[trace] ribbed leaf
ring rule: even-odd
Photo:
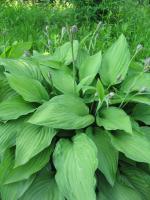
[[[124,36],[125,35],[121,35],[117,41],[107,50],[102,59],[102,65],[100,69],[100,74],[103,84],[108,86],[116,84],[121,82],[125,77],[128,70],[128,68],[130,60],[130,55],[127,42]]]
[[[123,166],[121,169],[124,174],[125,174],[128,179],[137,190],[138,191],[143,195],[146,200],[149,200],[150,194],[150,175],[141,169],[133,166],[132,167],[130,166]]]
[[[14,145],[15,145],[15,143],[16,135],[21,125],[20,119],[19,121],[15,121],[4,123],[0,123],[0,153],[4,152],[6,149]]]
[[[133,135],[126,134],[125,132],[121,132],[114,135],[114,136],[110,134],[108,135],[111,137],[111,141],[114,147],[119,151],[123,153],[128,157],[133,160],[140,162],[150,163],[150,138],[148,134],[140,129],[139,133],[137,130],[133,130]]]
[[[148,105],[141,104],[137,104],[134,108],[132,115],[135,120],[141,121],[145,123],[146,125],[150,125],[150,106]]]
[[[98,159],[99,163],[98,166],[99,170],[103,173],[110,184],[113,185],[115,181],[118,164],[118,152],[112,145],[109,137],[106,132],[99,128],[94,129],[93,131],[89,128],[87,131],[88,134],[92,140],[93,140],[97,147],[98,151]]]
[[[143,89],[147,91],[148,92],[150,92],[150,77],[149,73],[146,73],[142,72],[142,74],[139,74],[139,73],[135,76],[131,76],[126,79],[125,80],[122,85],[121,88],[122,91],[126,93],[128,93],[134,91],[142,91]]]
[[[18,76],[22,76],[22,75],[28,78],[30,78],[35,79],[40,81],[41,79],[42,81],[42,76],[39,66],[34,61],[25,59],[0,59],[0,64],[4,66],[6,71],[7,71],[14,75]]]
[[[4,79],[0,79],[0,102],[2,102],[7,99],[12,97],[12,96],[16,95],[16,92],[10,87],[6,78],[2,78]]]
[[[67,42],[61,46],[57,48],[54,54],[54,59],[63,63],[66,65],[68,65],[73,61],[72,50],[72,46],[70,42]],[[73,43],[73,47],[74,59],[76,60],[77,55],[78,51],[79,44],[77,40],[74,40]]]
[[[30,186],[32,183],[35,177],[36,176],[31,176],[30,178],[24,181],[22,181],[10,184],[4,185],[1,187],[0,192],[1,190],[1,195],[3,200],[18,200],[25,192]]]
[[[89,76],[91,76],[94,78],[90,81],[92,82],[98,72],[99,72],[102,58],[101,52],[99,52],[94,55],[87,57],[84,61],[84,63],[83,61],[80,67],[79,65],[79,74],[80,80],[81,80]]]
[[[100,191],[98,196],[97,200],[143,200],[141,196],[138,191],[134,190],[135,189],[123,183],[122,181],[118,180],[116,181],[114,186],[112,187],[108,184],[104,178],[100,177],[99,180],[99,185],[98,183],[99,191]]]
[[[26,191],[22,198],[19,199],[22,200],[65,200],[59,191],[54,178],[50,173],[48,170],[45,174],[42,174],[38,176],[32,184],[30,188]]]
[[[49,98],[48,94],[46,90],[39,81],[29,78],[28,78],[24,76],[19,76],[13,75],[6,73],[6,76],[11,87],[13,89],[24,98],[24,100],[31,102],[37,102],[41,103],[49,99]]]
[[[54,97],[49,101],[40,106],[34,114],[29,120],[30,123],[40,125],[47,126],[52,128],[69,129],[78,129],[83,128],[93,123],[94,119],[92,115],[89,115],[89,111],[87,106],[83,103],[82,99],[79,98],[74,96],[68,95],[61,95]]]
[[[34,157],[27,163],[24,165],[14,168],[14,161],[15,163],[14,156],[14,152],[12,149],[5,153],[8,153],[4,155],[4,159],[0,165],[0,177],[1,183],[8,184],[26,179],[28,179],[31,175],[40,170],[47,164],[50,158],[51,152],[51,148],[48,148],[38,154]]]
[[[56,133],[57,132],[53,129],[46,127],[42,127],[34,125],[28,124],[24,126],[20,132],[20,133],[16,140],[16,153],[15,166],[17,166],[22,165],[26,163],[32,158],[43,150],[50,145],[51,142]]]
[[[21,116],[25,115],[34,111],[35,109],[35,108],[32,104],[28,104],[30,103],[24,101],[21,97],[17,96],[13,96],[15,97],[12,97],[0,103],[0,119],[1,121],[5,121],[19,118]]]
[[[121,109],[120,109],[116,107],[111,107],[107,108],[103,108],[103,109],[99,111],[99,115],[97,117],[97,122],[98,126],[102,126],[107,130],[117,130],[117,129],[126,131],[128,133],[132,134],[132,128],[129,116]]]
[[[71,75],[72,74],[68,72],[70,71],[64,70],[51,70],[50,73],[52,81],[53,86],[60,91],[65,94],[74,94],[75,92],[75,88],[76,84],[75,84],[73,76]]]
[[[97,151],[96,147],[90,138],[84,134],[82,134],[75,136],[72,140],[72,142],[67,139],[61,139],[57,144],[56,148],[54,152],[54,162],[57,172],[56,177],[56,181],[61,192],[67,199],[72,200],[79,200],[83,199],[90,200],[96,200],[95,189],[95,184],[96,182],[94,176],[95,171],[97,168],[98,163],[97,156]]]

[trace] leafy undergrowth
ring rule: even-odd
[[[6,49],[4,53],[0,56],[0,124],[0,191],[2,200],[102,200],[149,200],[150,194],[150,88],[150,63],[148,59],[144,64],[140,62],[133,62],[134,56],[141,50],[141,46],[138,46],[133,57],[131,57],[125,37],[122,34],[115,43],[102,55],[101,50],[93,55],[89,55],[87,51],[81,48],[79,42],[76,40],[68,42],[56,49],[53,55],[47,54],[43,54],[33,51],[33,55],[22,55],[24,51],[30,49],[31,43],[16,44],[18,45]]]

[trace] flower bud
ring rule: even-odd
[[[143,49],[143,45],[139,44],[138,44],[136,48],[136,52],[138,52],[142,50]]]
[[[47,24],[45,28],[46,32],[48,32],[49,28],[49,26]]]
[[[114,92],[110,92],[108,95],[108,98],[110,99],[116,94]]]
[[[70,30],[72,33],[76,33],[78,31],[78,27],[75,25],[73,25]]]
[[[150,57],[146,58],[144,61],[144,65],[146,66],[150,66]]]
[[[138,91],[141,93],[147,92],[147,88],[144,86]]]

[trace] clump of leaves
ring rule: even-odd
[[[68,42],[57,48],[53,55],[48,54],[44,55],[34,52],[31,57],[20,57],[20,51],[27,50],[22,47],[19,51],[15,48],[9,49],[1,55],[0,64],[1,66],[0,77],[0,191],[2,200],[73,200],[149,200],[150,194],[150,91],[150,76],[149,71],[145,69],[142,63],[130,62],[133,60],[130,56],[127,42],[123,34],[102,56],[101,51],[93,55],[89,55],[87,51],[81,48],[77,40]],[[15,52],[19,52],[19,56]]]

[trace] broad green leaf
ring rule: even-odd
[[[34,125],[28,124],[26,124],[22,129],[19,134],[19,135],[16,139],[16,151],[15,166],[17,166],[22,165],[26,163],[32,158],[43,150],[50,145],[52,140],[56,133],[57,132],[53,129],[46,127],[42,127]]]
[[[123,100],[125,104],[126,103],[132,102],[145,104],[150,105],[150,95],[148,94],[138,94],[136,95],[130,94],[126,96],[124,95],[126,94],[119,94],[115,95],[111,100],[110,98],[110,104],[115,104],[122,103]]]
[[[34,179],[34,176],[31,176],[30,178],[24,181],[22,181],[10,184],[4,185],[2,186],[0,190],[1,190],[1,195],[3,200],[18,200],[25,192],[30,186],[32,183]]]
[[[72,141],[71,141],[67,139],[62,139],[58,142],[53,155],[54,164],[56,168],[57,172],[55,178],[60,191],[67,199],[72,200],[79,200],[83,199],[90,200],[96,200],[95,190],[95,186],[96,180],[95,182],[94,174],[98,166],[97,154],[97,150],[95,145],[89,137],[84,134],[80,134],[73,137]]]
[[[131,76],[125,79],[121,87],[121,90],[126,93],[132,92],[135,91],[139,91],[146,90],[146,92],[150,92],[150,74],[148,73],[141,72],[143,73],[139,73],[135,76]]]
[[[79,74],[80,80],[81,80],[89,76],[92,76],[93,78],[91,82],[92,82],[96,75],[99,71],[101,63],[102,57],[101,52],[98,52],[98,53],[92,56],[87,57],[84,62],[82,62],[81,66],[79,68]]]
[[[53,59],[54,57],[54,59],[59,61],[60,62],[65,63],[63,64],[68,65],[72,63],[73,61],[71,42],[66,42],[66,43],[59,47],[58,47],[54,53]],[[73,46],[74,60],[76,60],[78,52],[79,44],[77,40],[74,40],[73,42]]]
[[[99,180],[98,189],[99,187],[99,192],[97,200],[143,200],[139,192],[137,191],[133,188],[123,183],[122,181],[118,180],[116,181],[114,186],[112,187],[108,184],[104,178],[102,179],[100,176]]]
[[[65,94],[74,94],[76,89],[75,86],[76,88],[76,84],[73,77],[69,71],[65,70],[51,70],[50,73],[52,83],[54,87],[60,91]]]
[[[86,59],[90,57],[87,50],[79,48],[76,61],[75,64],[78,69],[79,69],[81,65],[85,62]]]
[[[110,184],[113,185],[115,181],[118,164],[118,152],[112,145],[109,137],[106,132],[99,128],[95,128],[97,129],[94,129],[92,134],[89,132],[91,132],[89,128],[89,130],[87,130],[88,136],[93,140],[97,147],[98,151],[98,159],[99,163],[98,166],[99,170],[103,173]]]
[[[117,84],[121,82],[125,77],[127,73],[130,60],[130,55],[128,45],[125,36],[122,34],[119,38],[106,52],[103,56],[102,60],[102,64],[100,70],[100,74],[102,81],[104,85],[109,86]]]
[[[16,135],[19,130],[19,129],[21,125],[20,119],[19,121],[14,120],[16,121],[12,121],[5,123],[0,123],[0,153],[2,153],[8,148],[14,145],[15,145]]]
[[[150,125],[150,107],[149,105],[141,104],[137,104],[134,108],[132,115],[135,120],[141,121],[145,123],[146,125]]]
[[[129,158],[138,162],[141,162],[150,163],[150,139],[149,135],[145,134],[147,133],[141,130],[143,129],[140,129],[140,131],[134,130],[132,135],[126,134],[125,132],[121,132],[114,135],[114,136],[110,134],[108,135],[111,137],[111,141],[114,147],[119,151],[123,153]]]
[[[45,174],[42,174],[37,177],[34,181],[31,186],[20,199],[21,200],[65,200],[58,189],[57,185],[54,178],[50,173],[48,170]]]
[[[50,147],[38,154],[34,157],[27,163],[24,165],[17,167],[14,168],[15,161],[14,158],[14,152],[12,149],[8,152],[6,153],[9,155],[5,155],[4,158],[4,159],[0,165],[0,174],[1,178],[0,179],[1,183],[5,184],[9,184],[14,182],[21,181],[25,179],[28,179],[31,175],[40,170],[49,162],[50,156],[52,151]]]
[[[132,129],[131,122],[129,117],[122,109],[115,107],[109,107],[107,108],[103,108],[103,109],[99,111],[99,113],[97,117],[97,122],[98,126],[102,126],[107,130],[115,130],[120,129],[118,130],[123,130],[128,133],[132,134]]]
[[[133,166],[132,167],[130,166],[123,166],[121,169],[121,170],[126,176],[131,183],[137,190],[138,191],[142,194],[143,197],[144,195],[144,199],[149,200],[150,194],[150,175],[141,169]]]
[[[6,78],[4,78],[0,80],[0,102],[2,102],[9,98],[11,98],[11,97],[16,95],[16,92],[10,87]]]
[[[1,121],[5,121],[19,118],[21,116],[25,115],[34,111],[35,109],[35,107],[29,103],[24,101],[21,97],[17,96],[13,96],[15,97],[12,97],[0,103],[0,119]]]
[[[40,81],[42,80],[42,75],[39,67],[37,63],[31,60],[25,59],[0,59],[0,64],[4,66],[6,71],[9,72],[14,75],[20,76],[24,76],[28,78],[32,78]]]
[[[53,128],[66,129],[78,129],[86,127],[94,122],[94,117],[91,115],[89,115],[89,110],[87,106],[83,103],[82,99],[79,98],[74,96],[68,95],[60,95],[55,97],[54,97],[49,101],[45,103],[37,109],[37,110],[29,120],[28,122],[34,124],[46,126]]]
[[[22,42],[15,44],[14,44],[9,52],[8,57],[11,58],[18,58],[23,55],[25,51],[30,49],[32,45],[32,43],[30,42],[25,42],[21,43]]]
[[[36,102],[41,103],[48,100],[49,98],[49,96],[46,90],[39,81],[29,78],[23,76],[19,76],[13,75],[7,73],[6,76],[8,80],[9,84],[11,87],[13,89],[19,94],[23,97],[24,100],[31,102]]]

